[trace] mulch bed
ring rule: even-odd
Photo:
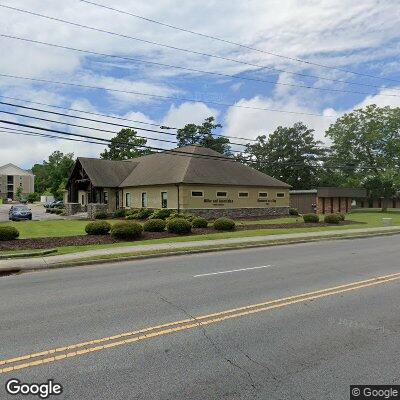
[[[79,235],[75,236],[38,238],[26,239],[20,239],[12,241],[0,241],[0,251],[26,250],[35,249],[45,249],[68,246],[79,246],[99,244],[111,244],[121,242],[112,238],[108,235],[102,236]],[[237,225],[236,231],[262,229],[272,229],[305,228],[331,226],[330,224],[322,223],[288,223],[284,224],[265,224],[243,225]],[[144,232],[141,241],[146,240],[180,236],[180,235],[170,233],[166,232]],[[219,232],[212,228],[200,228],[193,229],[191,234],[185,236],[215,233]],[[353,221],[343,221],[338,225],[360,224],[359,222]]]

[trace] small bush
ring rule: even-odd
[[[15,227],[9,226],[1,226],[0,229],[0,241],[4,241],[13,240],[17,239],[19,236],[19,232]]]
[[[324,218],[324,222],[330,224],[339,224],[341,220],[339,216],[340,215],[334,214],[326,214]]]
[[[304,222],[307,223],[318,223],[319,221],[319,216],[316,214],[304,214],[303,217]]]
[[[225,218],[220,218],[216,220],[215,220],[213,225],[214,227],[214,229],[224,231],[234,230],[235,228],[235,221],[231,220],[233,219]]]
[[[131,213],[133,214],[129,214],[125,216],[125,219],[128,220],[134,220],[138,219],[136,213]]]
[[[177,212],[173,213],[167,218],[168,221],[174,219],[178,218],[180,219],[184,219],[190,222],[192,222],[195,217],[193,214],[187,213],[175,213]]]
[[[111,236],[116,239],[128,240],[132,240],[140,238],[142,234],[143,229],[142,225],[138,223],[128,222],[120,222],[113,225],[111,229]]]
[[[27,199],[28,203],[33,203],[37,201],[39,201],[40,197],[38,193],[30,193],[29,195],[28,193]]]
[[[104,221],[95,221],[87,224],[85,228],[85,232],[89,235],[107,235],[110,231],[111,230],[111,226],[108,222]]]
[[[121,209],[117,209],[114,213],[114,217],[117,218],[121,218],[125,217],[126,213],[126,210],[123,208],[119,208]]]
[[[339,217],[340,221],[345,221],[346,216],[345,213],[337,213],[338,217]]]
[[[157,210],[152,213],[149,218],[152,219],[160,219],[164,220],[170,216],[173,212],[173,210],[169,209],[159,209],[161,210]]]
[[[95,219],[107,219],[108,217],[108,216],[107,212],[101,211],[102,212],[97,212],[94,216]]]
[[[294,216],[298,216],[299,214],[298,210],[295,208],[290,208],[289,211],[289,215]]]
[[[137,219],[146,219],[150,217],[153,213],[153,209],[143,208],[137,211],[136,216]]]
[[[144,223],[143,227],[144,231],[153,232],[161,232],[165,230],[166,226],[166,222],[162,219],[151,219]]]
[[[192,227],[191,223],[187,220],[182,218],[172,218],[167,224],[167,230],[172,233],[183,234],[190,233]]]
[[[194,228],[207,228],[208,226],[208,222],[205,218],[199,217],[195,217],[192,222],[193,229]]]

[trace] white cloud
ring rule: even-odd
[[[185,124],[192,123],[199,124],[203,122],[205,118],[212,116],[217,118],[219,114],[217,110],[210,108],[203,103],[190,103],[186,102],[178,106],[172,105],[168,111],[162,122],[162,124],[166,126],[177,127],[179,128],[184,126]]]

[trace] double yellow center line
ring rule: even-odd
[[[160,336],[207,325],[221,322],[225,320],[236,318],[290,305],[359,289],[390,282],[400,279],[400,273],[382,276],[316,291],[269,301],[192,318],[151,327],[143,329],[85,342],[52,349],[8,359],[0,360],[0,374],[11,372],[27,368],[59,361],[78,356],[92,353],[133,343]]]

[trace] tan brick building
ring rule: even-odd
[[[22,188],[22,196],[26,196],[29,194],[34,192],[34,176],[32,172],[24,170],[13,164],[9,163],[0,167],[0,197],[4,200],[10,199],[15,201],[18,189],[18,188]]]
[[[280,215],[288,215],[289,203],[289,185],[204,147],[198,146],[187,146],[124,161],[115,161],[84,158],[78,158],[69,179],[67,186],[69,208],[87,207],[92,208],[91,204],[107,205],[107,210],[111,212],[118,208],[168,208],[212,218],[222,215],[234,217]]]
[[[319,213],[323,214],[334,213],[346,213],[351,211],[352,201],[366,196],[366,190],[361,188],[323,187],[309,190],[290,190],[290,207],[296,208],[301,213]]]

